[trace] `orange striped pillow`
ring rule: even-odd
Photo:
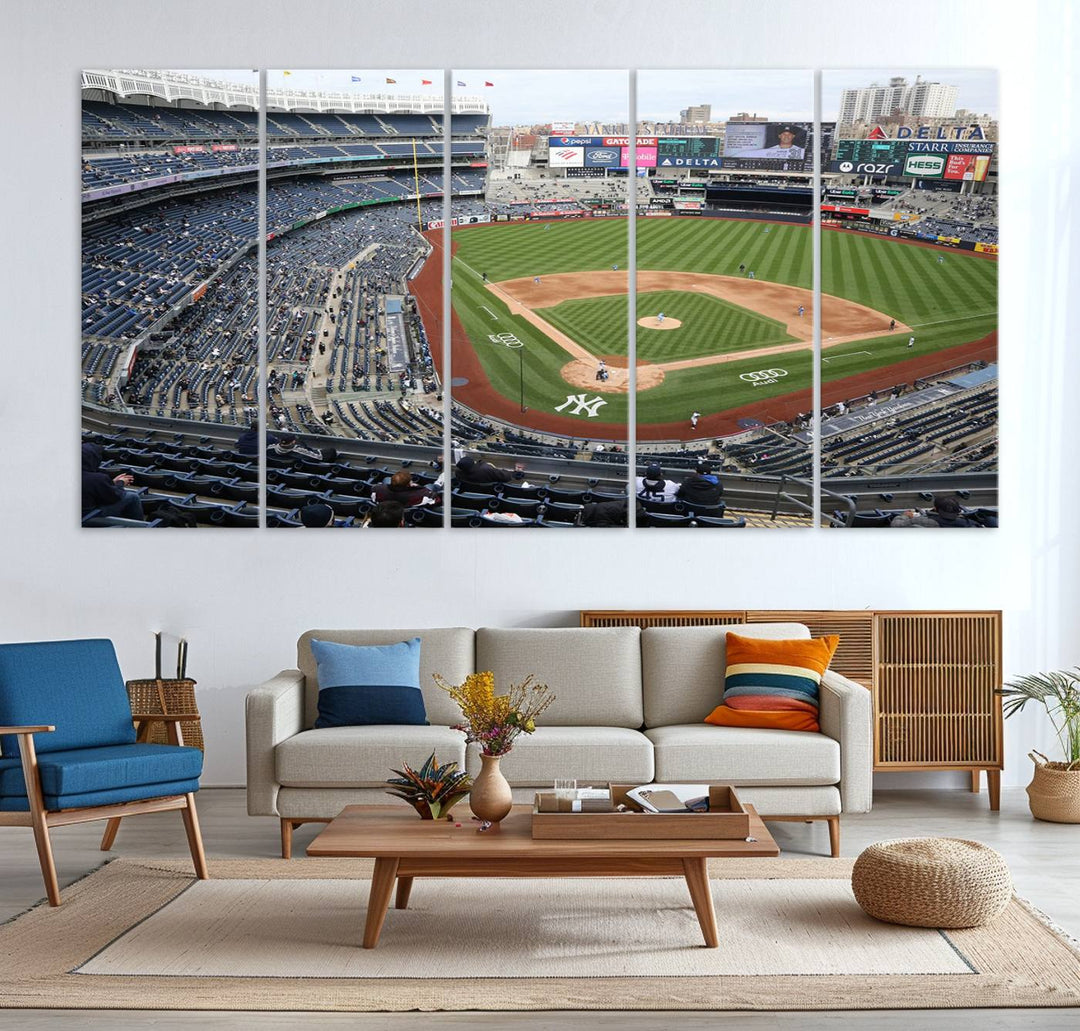
[[[821,679],[839,643],[838,635],[796,640],[774,640],[743,637],[730,633],[726,637],[727,663],[722,705],[717,706],[704,721],[715,725],[819,732],[820,728],[818,720],[819,691]]]

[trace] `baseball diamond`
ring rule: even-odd
[[[810,407],[812,316],[810,226],[776,223],[764,234],[760,220],[641,218],[637,225],[638,437],[647,441],[683,436],[688,411],[702,411],[698,436],[718,436],[738,432],[741,419],[788,419]],[[453,361],[470,381],[454,393],[463,403],[529,428],[569,434],[586,432],[581,418],[557,414],[569,391],[585,389],[604,395],[608,404],[587,420],[589,436],[623,439],[626,433],[628,286],[625,270],[626,222],[622,218],[521,224],[507,223],[461,228],[453,233]],[[995,360],[997,321],[996,255],[953,250],[946,264],[936,262],[940,247],[831,229],[822,238],[822,344],[830,359],[822,364],[823,404],[978,359]],[[517,355],[482,345],[493,329],[516,334],[524,344],[523,368]],[[744,375],[778,365],[786,375],[763,381]],[[523,377],[530,411],[522,415],[516,402]],[[611,367],[606,381],[595,378],[600,356]],[[918,340],[916,353],[906,345],[913,334]],[[753,280],[738,271],[740,265],[755,272]]]

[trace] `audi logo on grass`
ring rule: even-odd
[[[787,370],[774,368],[763,370],[740,374],[739,378],[744,381],[750,383],[755,387],[772,384],[776,383],[778,379],[787,375]]]

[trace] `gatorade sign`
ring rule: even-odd
[[[903,175],[908,176],[926,178],[941,178],[944,173],[946,161],[945,155],[933,154],[909,154],[905,159]]]

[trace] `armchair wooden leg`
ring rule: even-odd
[[[280,819],[281,839],[281,852],[282,858],[286,860],[291,859],[292,855],[292,841],[294,825],[291,820],[284,818]]]
[[[108,851],[112,849],[120,826],[121,818],[113,818],[107,821],[106,829],[103,835],[100,847],[100,851]]]
[[[210,879],[205,857],[193,792],[185,795],[187,804],[185,808],[181,810],[196,875],[200,880]]]
[[[20,758],[30,806],[33,831],[49,905],[55,908],[61,904],[60,894],[53,856],[40,780],[35,748],[32,734],[19,734]]]

